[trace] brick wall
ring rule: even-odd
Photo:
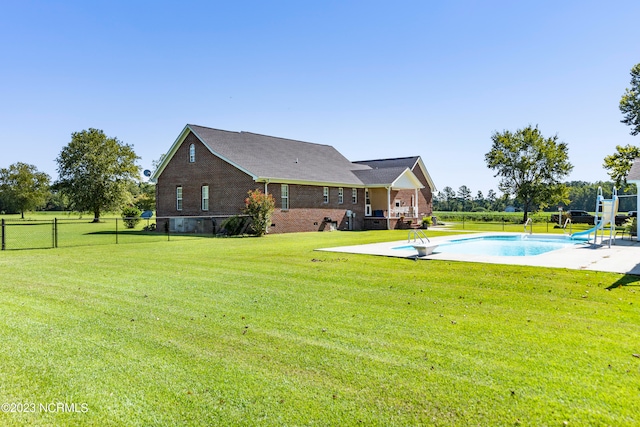
[[[282,210],[281,185],[272,183],[268,187],[268,191],[276,199],[276,207],[272,219],[271,233],[318,231],[329,230],[334,222],[338,230],[349,230],[349,220],[353,221],[352,230],[362,230],[364,222],[364,189],[357,189],[357,204],[352,203],[352,187],[343,187],[343,204],[338,203],[338,187],[329,187],[329,202],[324,204],[323,195],[323,187],[319,186],[297,185],[289,184],[289,210]],[[355,218],[348,219],[347,214],[349,210],[355,213]],[[330,218],[331,222],[325,221],[325,218]]]
[[[432,214],[432,190],[429,186],[428,182],[420,167],[417,164],[412,171],[420,181],[425,188],[419,189],[418,205],[418,209],[420,216],[428,216]]]
[[[226,217],[241,214],[248,190],[259,189],[264,191],[264,184],[254,182],[253,178],[212,154],[193,134],[189,133],[156,182],[156,206],[158,221],[158,230],[162,232],[165,228],[163,217],[192,216],[208,218],[201,223],[205,233],[215,232]],[[346,214],[349,209],[355,213],[352,230],[363,230],[364,218],[364,189],[358,189],[357,204],[352,204],[352,188],[344,187],[344,196],[342,205],[338,201],[338,187],[329,187],[329,203],[323,202],[323,187],[289,184],[289,209],[283,211],[281,203],[281,185],[277,183],[270,183],[266,189],[275,199],[276,205],[269,233],[278,233],[328,230],[332,224],[326,222],[324,218],[329,218],[336,223],[338,229],[345,230],[349,229],[348,219]],[[201,193],[203,185],[209,185],[209,210],[203,210]],[[177,210],[176,191],[177,186],[182,186],[183,210]],[[189,162],[189,148],[192,143],[195,147],[195,162]],[[216,229],[212,229],[214,219]]]
[[[207,149],[194,135],[190,133],[169,162],[156,183],[157,211],[157,217],[168,216],[234,215],[239,214],[244,206],[244,201],[250,189],[262,188],[261,184],[256,184],[250,176],[210,153]],[[201,203],[201,191],[203,185],[209,185],[209,209],[203,211]],[[183,206],[181,211],[177,211],[176,200],[176,190],[177,186],[182,186],[183,200]],[[191,144],[195,144],[195,162],[189,162],[189,148]]]
[[[366,230],[387,230],[387,219],[385,218],[371,217],[366,217],[364,226]]]

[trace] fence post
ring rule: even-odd
[[[1,236],[1,250],[5,250],[5,235],[6,231],[5,224],[5,220],[4,217],[1,221],[1,228],[0,232]]]
[[[56,248],[58,247],[58,222],[57,218],[54,218],[53,225],[53,247]]]
[[[115,232],[116,244],[118,244],[118,218],[116,218],[115,221]]]

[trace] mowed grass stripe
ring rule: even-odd
[[[88,402],[90,409],[86,414],[0,414],[0,422],[9,424],[148,425],[500,425],[520,422],[525,425],[586,424],[630,425],[639,420],[634,400],[640,383],[639,354],[640,317],[635,306],[640,303],[633,283],[606,291],[623,277],[613,274],[448,262],[417,262],[390,258],[313,252],[313,248],[406,238],[406,232],[358,233],[317,233],[237,239],[210,239],[115,246],[7,252],[0,255],[0,297],[5,302],[0,319],[3,343],[0,360],[5,378],[2,386],[3,398],[40,402],[54,400]]]

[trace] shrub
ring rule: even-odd
[[[143,227],[143,231],[156,231],[156,224],[154,223],[152,223],[148,225]]]
[[[422,223],[423,227],[428,227],[432,225],[433,223],[432,217],[428,216],[426,216],[422,218]]]
[[[122,209],[121,215],[126,228],[133,229],[141,220],[140,216],[141,212],[137,207],[129,206]]]
[[[629,218],[625,221],[624,225],[624,229],[632,235],[636,233],[637,227],[637,217],[632,217],[634,218]]]
[[[242,232],[245,227],[246,221],[246,217],[241,217],[236,215],[228,218],[222,222],[221,227],[224,234],[229,235],[238,235]]]
[[[259,190],[248,191],[248,196],[245,200],[245,207],[244,211],[252,220],[252,228],[257,236],[262,236],[267,232],[267,228],[270,224],[271,216],[275,208],[275,202],[270,193],[266,195]]]

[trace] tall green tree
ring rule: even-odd
[[[487,204],[487,208],[490,210],[494,210],[492,211],[498,210],[497,207],[496,203],[497,199],[497,195],[493,189],[490,189],[487,194],[487,199],[486,197]]]
[[[128,190],[132,197],[132,205],[142,211],[155,210],[156,199],[155,196],[155,185],[151,183],[140,181],[140,182],[129,184]]]
[[[454,190],[450,186],[446,186],[440,193],[444,208],[442,209],[445,211],[450,211],[454,210],[456,202],[456,194]]]
[[[616,153],[606,156],[604,160],[603,167],[608,170],[609,175],[615,183],[617,188],[625,188],[627,184],[626,178],[635,159],[640,157],[640,148],[632,145],[620,146],[619,144],[616,148]]]
[[[55,187],[68,196],[71,208],[80,211],[89,211],[94,213],[94,222],[98,222],[102,211],[121,208],[129,196],[127,186],[133,181],[139,178],[139,167],[135,163],[139,158],[135,153],[132,146],[124,143],[115,138],[107,137],[102,130],[90,128],[82,131],[73,133],[71,141],[68,145],[64,147],[57,159],[59,178]]]
[[[46,203],[45,210],[50,211],[66,211],[69,204],[68,198],[59,191],[54,188],[53,187],[51,193],[49,196]]]
[[[475,198],[473,202],[472,210],[485,210],[486,200],[482,192],[483,191],[478,191]]]
[[[465,185],[459,187],[457,194],[457,197],[460,203],[461,209],[463,211],[471,211],[472,192],[470,188]]]
[[[593,211],[595,207],[595,203],[597,195],[597,186],[591,183],[583,181],[573,181],[565,183],[568,189],[569,203],[562,207],[566,210],[571,209],[576,209],[589,211]]]
[[[626,89],[620,101],[619,107],[624,117],[624,118],[621,122],[631,127],[631,135],[636,135],[640,134],[640,62],[631,68],[631,87]]]
[[[488,167],[496,172],[495,177],[500,176],[499,189],[506,195],[513,195],[522,205],[524,213],[523,221],[526,221],[530,210],[543,208],[548,205],[557,203],[566,199],[568,190],[560,181],[569,174],[573,168],[568,159],[568,147],[566,143],[558,141],[557,135],[549,138],[543,136],[536,125],[535,129],[531,125],[513,132],[506,130],[502,133],[496,132],[492,135],[492,149],[484,156]]]
[[[0,170],[0,193],[2,193],[2,198],[12,205],[21,214],[21,218],[24,219],[24,212],[44,206],[50,193],[50,178],[45,172],[39,172],[35,166],[19,162]]]
[[[621,122],[631,127],[630,133],[634,136],[640,134],[640,62],[631,68],[631,87],[626,89],[619,103],[619,107],[624,117]],[[618,145],[614,154],[606,156],[604,160],[603,166],[614,181],[617,187],[623,189],[627,187],[626,177],[629,172],[634,160],[640,156],[640,148],[636,146],[630,145],[622,146]]]

